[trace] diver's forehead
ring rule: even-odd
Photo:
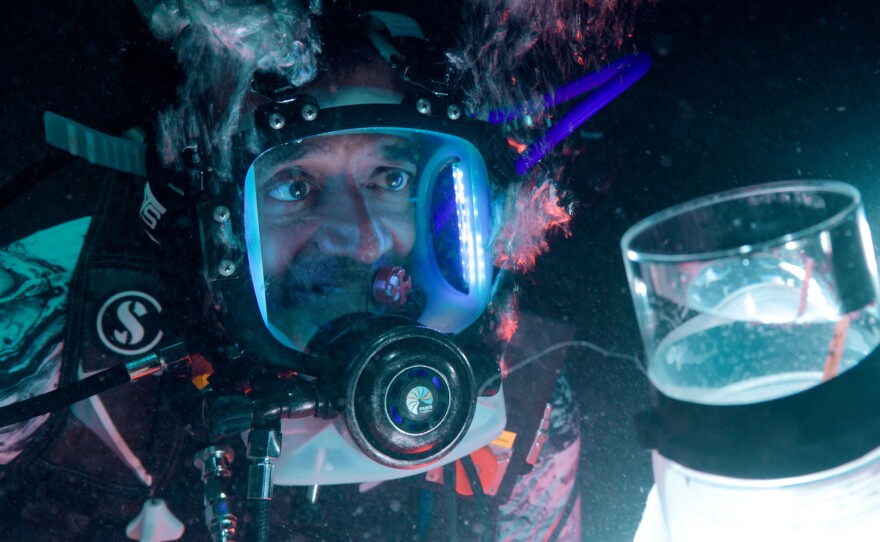
[[[325,158],[344,161],[355,156],[367,156],[386,161],[417,163],[419,159],[419,146],[415,141],[401,136],[386,134],[341,134],[318,136],[285,144],[267,153],[262,162],[275,164],[300,160]]]
[[[360,134],[343,134],[319,136],[302,140],[299,144],[306,152],[312,152],[316,153],[329,152],[335,149],[348,150],[375,150],[379,152],[386,150],[409,148],[416,145],[412,140],[395,135],[380,133],[362,133]]]

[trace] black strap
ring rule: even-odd
[[[465,456],[461,461],[469,484],[474,495],[482,528],[479,533],[478,541],[482,542],[488,539],[493,530],[493,524],[490,520],[486,496],[483,491],[482,485],[475,464],[470,456]]]
[[[448,537],[449,542],[458,542],[459,539],[458,528],[459,523],[458,518],[458,500],[456,490],[456,472],[455,463],[448,463],[442,467],[443,469],[445,492],[444,490],[447,518]]]
[[[559,372],[566,356],[566,349],[560,349],[514,371],[503,383],[506,405],[516,405],[513,416],[508,416],[507,430],[516,433],[512,454],[512,459],[496,497],[501,502],[507,502],[520,475],[528,473],[532,467],[525,461],[530,451],[545,411],[546,404],[550,402]],[[506,354],[511,363],[520,363],[550,346],[573,338],[575,331],[574,327],[523,312],[520,316],[520,330],[511,342]]]

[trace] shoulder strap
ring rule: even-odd
[[[182,196],[169,187],[136,176],[115,174],[108,176],[101,193],[97,213],[93,217],[70,288],[61,384],[69,383],[92,373],[142,356],[180,341],[190,308],[201,304],[191,298],[193,289],[188,288],[193,256],[185,250],[188,239],[179,231],[181,223],[187,223],[187,208]],[[159,411],[161,381],[157,378],[148,378],[100,393],[95,404],[75,410],[77,420],[66,423],[67,430],[80,424],[92,432],[86,439],[91,443],[88,453],[76,453],[76,446],[60,440],[43,455],[50,462],[61,462],[68,468],[99,479],[106,471],[114,483],[149,484],[169,466],[148,436],[156,434],[155,427],[160,426],[174,433],[181,430],[167,413]],[[174,434],[158,434],[157,439],[175,439]]]
[[[519,477],[530,471],[532,466],[526,461],[534,445],[537,434],[541,427],[547,405],[550,401],[560,369],[566,357],[566,349],[560,349],[543,356],[511,373],[503,383],[506,401],[509,406],[507,430],[517,434],[512,449],[511,462],[496,497],[503,502],[508,500]],[[506,355],[512,365],[524,362],[529,358],[556,344],[573,339],[575,332],[574,326],[543,318],[526,312],[520,314],[519,330],[510,343]]]

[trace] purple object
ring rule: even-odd
[[[644,52],[627,56],[598,71],[586,75],[544,96],[543,107],[549,108],[570,100],[598,87],[596,92],[574,107],[569,113],[564,116],[539,139],[530,145],[516,161],[516,170],[519,175],[525,174],[546,154],[587,120],[613,100],[645,74],[651,63],[650,57]],[[488,122],[495,124],[512,121],[535,112],[538,108],[533,103],[513,110],[494,110],[489,113]]]

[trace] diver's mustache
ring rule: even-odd
[[[378,271],[389,263],[389,258],[381,258],[369,264],[365,264],[348,258],[338,257],[323,257],[316,259],[310,259],[307,264],[300,264],[295,261],[290,264],[282,275],[271,280],[275,287],[282,287],[291,291],[322,292],[355,289],[370,288]]]

